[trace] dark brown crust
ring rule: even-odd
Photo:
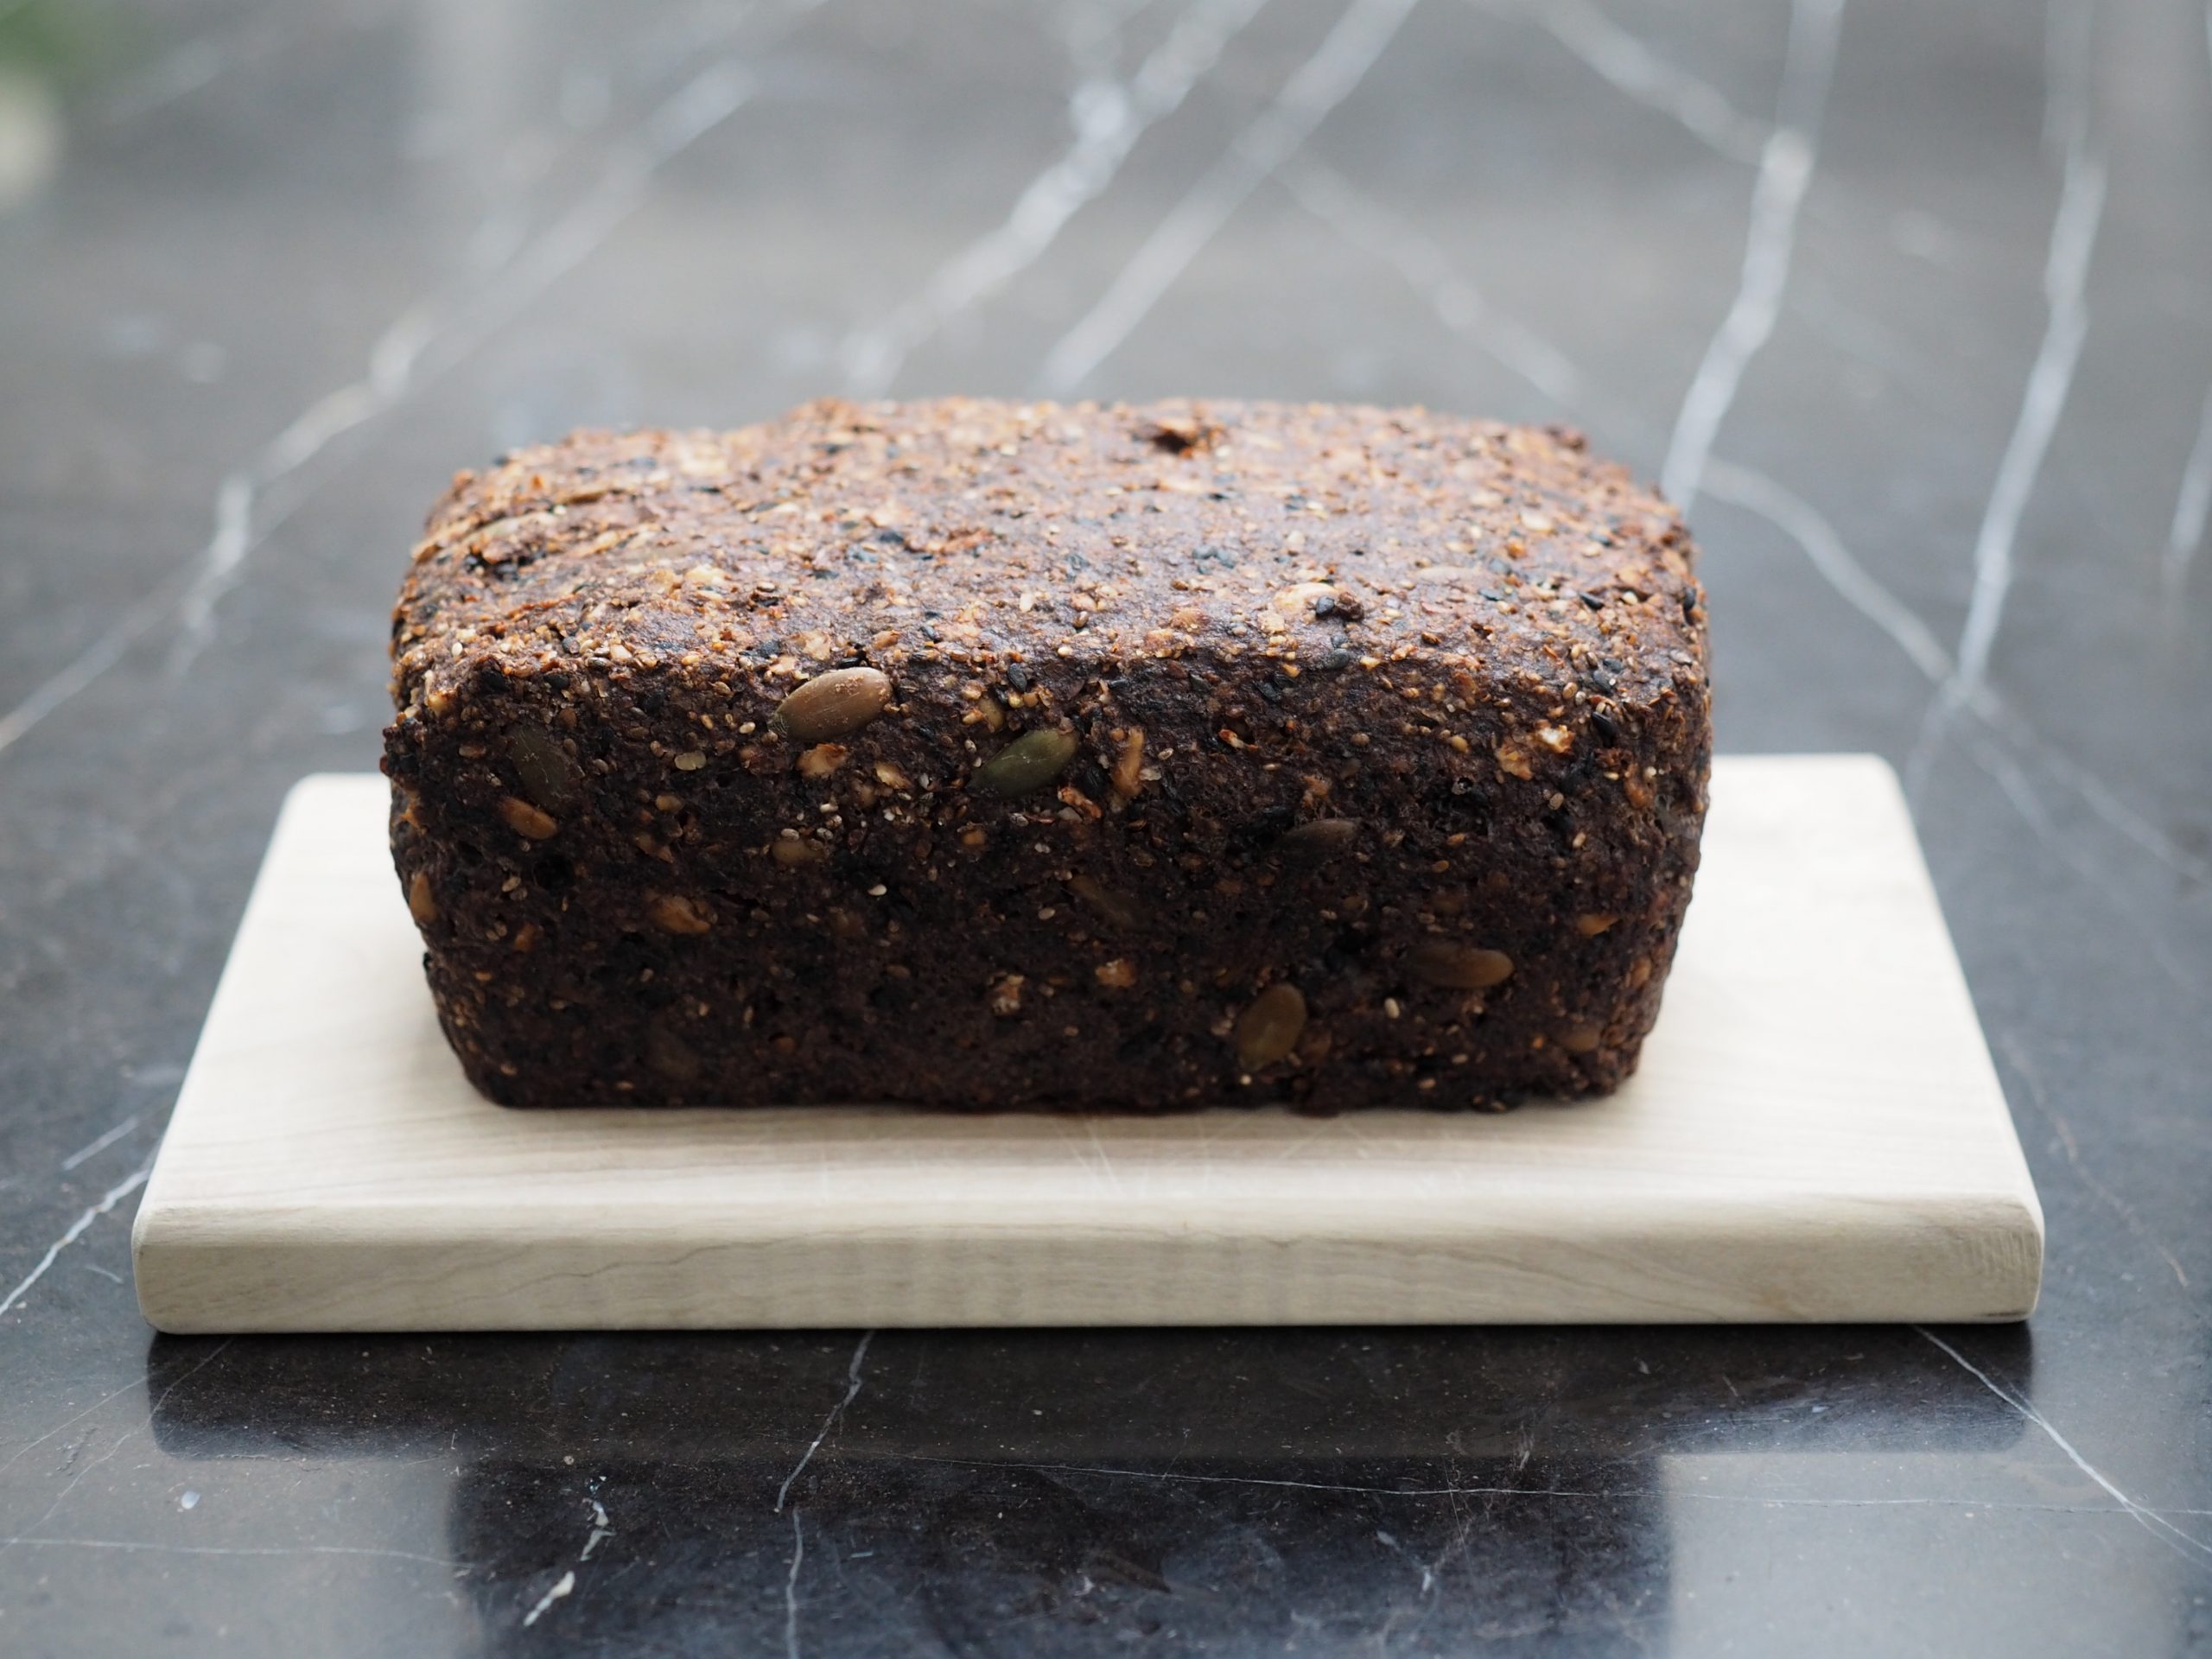
[[[1703,601],[1679,516],[1565,431],[1513,429],[1409,410],[1216,403],[1103,408],[954,400],[904,404],[819,403],[736,433],[582,435],[458,478],[432,515],[394,617],[393,846],[446,1031],[478,1087],[516,1106],[906,1101],[947,1107],[1168,1109],[1220,1102],[1480,1106],[1609,1090],[1630,1072],[1655,1014],[1695,869],[1710,742]],[[882,715],[824,749],[790,741],[770,717],[800,683],[855,664],[889,677]],[[1035,792],[1001,798],[976,773],[1020,734],[1070,734],[1073,759]]]

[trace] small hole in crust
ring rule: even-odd
[[[1168,454],[1182,454],[1211,449],[1224,435],[1224,429],[1194,417],[1179,416],[1151,422],[1139,430],[1139,440]]]

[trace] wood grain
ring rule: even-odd
[[[1662,1018],[1634,1081],[1610,1100],[1494,1116],[1391,1111],[1320,1119],[1238,1109],[1166,1117],[943,1116],[868,1107],[746,1112],[514,1113],[488,1104],[467,1086],[439,1034],[384,842],[385,785],[373,776],[306,779],[285,806],[137,1221],[133,1253],[144,1315],[167,1332],[995,1325],[2021,1319],[2033,1308],[2041,1272],[2043,1217],[1892,773],[1876,758],[1738,757],[1717,764],[1705,862]]]

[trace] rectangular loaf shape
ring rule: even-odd
[[[1103,407],[956,401],[816,404],[733,433],[580,434],[455,479],[416,550],[394,620],[393,850],[446,1033],[478,1088],[512,1106],[907,1103],[954,1108],[1167,1109],[1219,1103],[1479,1107],[1608,1090],[1629,1073],[1655,1016],[1696,865],[1711,743],[1703,601],[1680,516],[1564,430],[1511,428],[1412,410],[1217,402]]]

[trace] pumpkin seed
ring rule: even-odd
[[[1055,728],[1033,730],[1011,742],[975,773],[975,786],[1005,799],[1026,794],[1049,784],[1062,772],[1077,752],[1078,741],[1074,732]]]
[[[1512,959],[1503,952],[1440,938],[1426,938],[1414,944],[1406,957],[1406,969],[1414,978],[1432,986],[1460,990],[1484,990],[1502,983],[1515,971]]]
[[[1264,988],[1239,1016],[1233,1033],[1239,1067],[1247,1073],[1255,1072],[1287,1057],[1295,1047],[1307,1021],[1307,1007],[1302,994],[1288,982],[1278,982]]]
[[[705,1069],[699,1055],[661,1019],[657,1017],[646,1025],[644,1034],[644,1058],[651,1070],[671,1082],[683,1084],[696,1081]]]
[[[1145,918],[1137,903],[1103,886],[1087,874],[1077,874],[1068,881],[1071,891],[1090,911],[1115,928],[1127,933],[1141,931]]]
[[[1285,832],[1275,842],[1275,851],[1283,860],[1301,866],[1319,865],[1349,851],[1357,840],[1359,826],[1356,820],[1325,817],[1298,824]]]
[[[804,683],[783,700],[771,718],[771,727],[799,743],[813,745],[849,735],[869,724],[883,712],[890,699],[893,685],[887,676],[874,668],[856,667],[830,671]]]
[[[524,797],[547,812],[556,812],[575,804],[581,793],[575,768],[562,744],[545,728],[533,723],[521,723],[509,732],[507,747]]]

